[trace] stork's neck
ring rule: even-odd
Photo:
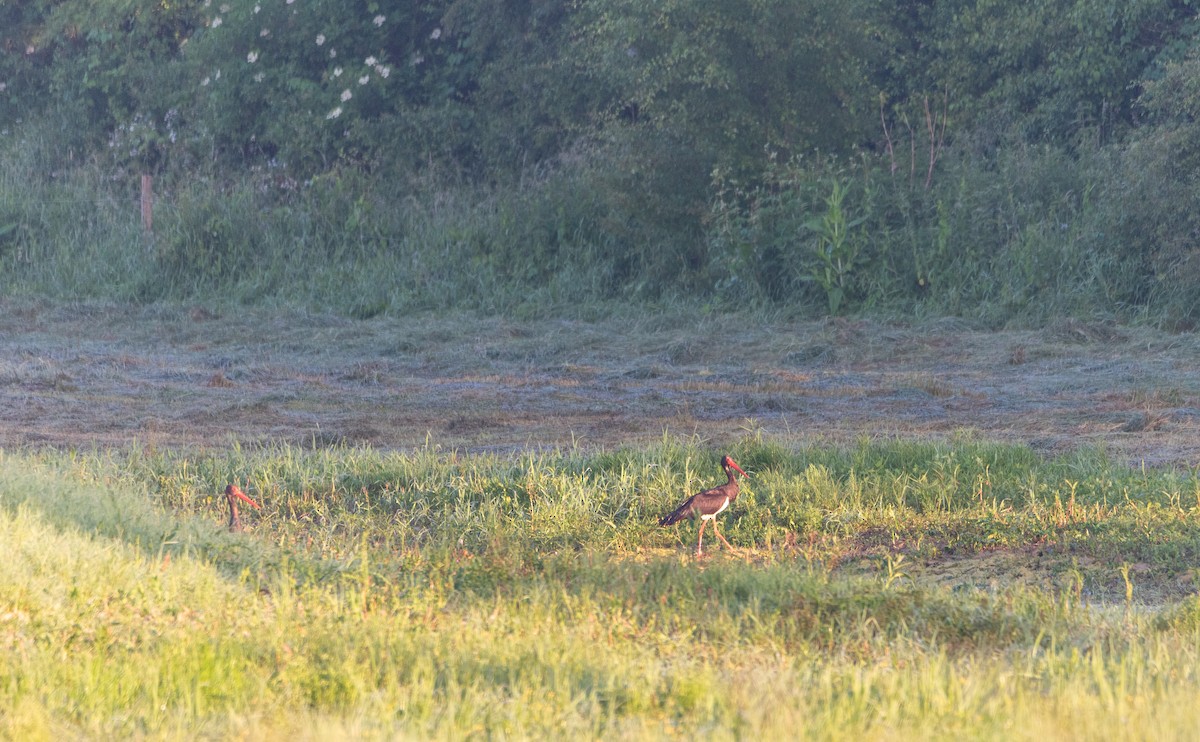
[[[734,484],[737,482],[736,475],[734,469],[730,466],[723,466],[724,469],[727,475],[729,484]]]

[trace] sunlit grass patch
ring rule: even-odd
[[[4,454],[0,459],[0,539],[10,563],[0,575],[0,731],[7,737],[237,735],[349,737],[532,736],[888,737],[1085,738],[1179,736],[1200,721],[1189,699],[1200,693],[1190,563],[1197,547],[1196,485],[1192,473],[1124,468],[1095,453],[1045,460],[1024,448],[962,439],[949,444],[867,440],[850,447],[799,447],[749,437],[730,449],[749,474],[742,499],[723,517],[739,551],[692,557],[690,531],[659,529],[654,520],[682,495],[713,481],[718,455],[695,440],[666,439],[653,448],[465,455],[430,446],[402,453],[350,447],[303,449],[282,445],[191,451],[137,449],[101,454]],[[219,488],[239,481],[265,508],[246,515],[248,533],[225,533]]]

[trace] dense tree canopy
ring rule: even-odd
[[[655,128],[702,152],[705,160],[741,171],[760,171],[769,155],[847,151],[875,143],[880,134],[878,102],[882,94],[891,115],[930,95],[947,100],[958,132],[987,126],[1034,141],[1071,142],[1085,132],[1111,131],[1129,124],[1140,82],[1155,71],[1161,57],[1189,44],[1195,10],[1185,0],[1044,0],[1017,4],[988,0],[918,0],[895,4],[867,0],[827,3],[810,0],[576,0],[570,4],[545,0],[437,0],[420,4],[379,0],[338,3],[309,0],[41,0],[0,5],[0,115],[8,124],[49,114],[72,118],[81,142],[113,143],[153,167],[164,167],[171,156],[228,158],[233,162],[282,162],[301,172],[317,172],[342,162],[407,169],[435,163],[470,176],[492,177],[556,157],[580,139],[635,126]]]

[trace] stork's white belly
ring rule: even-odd
[[[708,520],[714,518],[726,509],[729,505],[730,499],[726,498],[719,509],[713,513],[705,515],[701,515],[701,520]]]

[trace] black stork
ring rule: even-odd
[[[719,539],[730,549],[734,549],[719,532],[715,518],[735,501],[739,494],[739,485],[734,470],[748,476],[729,455],[725,455],[720,462],[728,478],[726,483],[691,496],[673,511],[659,520],[659,526],[669,526],[689,517],[694,518],[698,516],[701,520],[697,546],[697,555],[702,555],[702,539],[705,526],[709,520],[713,521],[714,531]]]
[[[259,505],[245,494],[236,484],[229,484],[225,489],[225,495],[228,502],[230,514],[228,527],[231,532],[238,532],[242,530],[242,525],[238,515],[237,500],[239,499],[247,503],[256,509],[261,509]]]

